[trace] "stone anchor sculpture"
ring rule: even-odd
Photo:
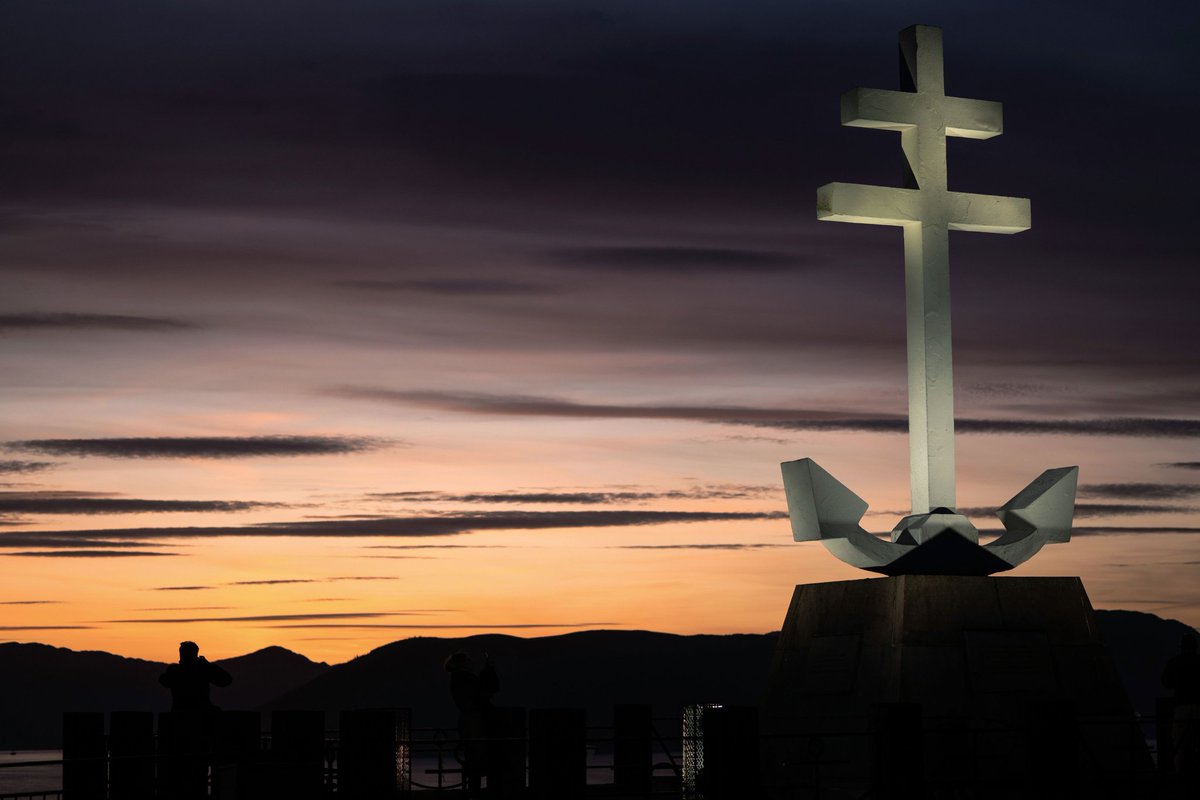
[[[909,426],[912,514],[898,522],[888,542],[867,532],[859,524],[869,505],[809,458],[783,463],[782,470],[794,540],[819,540],[839,559],[860,568],[889,575],[916,574],[986,575],[1011,569],[1036,554],[1044,544],[1068,542],[1072,525],[1078,467],[1050,468],[997,511],[1006,532],[995,541],[980,546],[977,528],[955,511],[954,432],[948,241],[949,230],[1014,233],[1030,229],[1030,208],[1028,199],[953,192],[947,189],[946,136],[987,139],[1002,133],[1002,104],[945,95],[941,28],[913,25],[900,34],[903,91],[854,89],[841,96],[842,125],[899,131],[906,164],[904,189],[834,182],[817,189],[817,217],[822,220],[896,226],[903,228],[906,278]]]

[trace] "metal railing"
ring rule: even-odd
[[[977,720],[970,724],[903,713],[882,718],[829,720],[818,726],[799,720],[796,729],[760,729],[756,709],[711,707],[697,718],[657,718],[631,732],[629,728],[584,726],[581,711],[559,720],[560,728],[533,725],[537,711],[529,713],[530,727],[509,735],[465,738],[446,728],[405,728],[405,738],[374,752],[376,767],[390,758],[392,774],[405,778],[383,793],[350,788],[345,779],[349,742],[344,735],[319,729],[319,745],[302,753],[312,795],[346,797],[465,796],[472,773],[498,797],[540,797],[679,798],[683,800],[751,800],[756,797],[825,798],[853,792],[860,797],[999,797],[1024,795],[1032,788],[1062,787],[1062,793],[1129,800],[1186,797],[1198,775],[1177,776],[1169,746],[1160,754],[1159,741],[1170,736],[1169,720],[1049,716],[1027,720],[1023,729]],[[140,797],[173,797],[162,781],[183,763],[203,764],[204,795],[261,799],[272,795],[261,781],[255,794],[230,794],[222,770],[244,769],[271,782],[301,763],[279,749],[289,735],[256,734],[241,754],[211,744],[190,753],[170,752],[156,735],[147,754],[121,755],[111,735],[92,743],[94,755],[65,751],[63,758],[0,762],[0,781],[6,768],[63,767],[62,788],[0,793],[0,800],[86,800],[105,797],[120,767],[142,764]],[[87,773],[94,779],[72,786],[67,776]]]

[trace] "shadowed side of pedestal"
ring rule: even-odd
[[[1149,755],[1125,691],[1096,628],[1091,606],[1080,579],[908,575],[895,577],[797,586],[779,639],[763,709],[765,783],[772,798],[812,796],[839,788],[849,792],[889,789],[892,796],[936,795],[941,788],[976,788],[979,796],[1050,789],[1068,792],[1082,786],[1130,786],[1150,774]]]

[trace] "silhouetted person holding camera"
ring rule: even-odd
[[[499,691],[499,680],[495,669],[486,655],[484,664],[477,675],[473,670],[470,657],[460,650],[447,658],[444,665],[450,677],[450,692],[459,713],[459,733],[462,744],[464,777],[464,785],[469,796],[477,797],[481,789],[482,780],[487,764],[487,738],[491,734],[489,720],[493,696]]]
[[[211,703],[210,686],[225,687],[233,681],[228,672],[199,655],[199,646],[190,640],[179,644],[179,662],[168,666],[159,679],[160,684],[172,691],[171,713],[165,727],[160,723],[159,737],[170,757],[160,764],[160,774],[172,800],[200,800],[207,797],[212,728],[217,707]]]
[[[1175,766],[1178,774],[1197,775],[1200,758],[1200,656],[1197,652],[1197,637],[1190,632],[1181,638],[1180,652],[1169,660],[1164,670],[1162,684],[1174,691],[1175,704],[1172,734],[1175,750]]]
[[[179,644],[179,663],[168,666],[159,679],[160,684],[170,689],[172,696],[171,711],[203,711],[216,710],[210,699],[210,686],[224,687],[230,685],[232,678],[228,672],[199,655],[199,647],[195,642],[186,641]]]

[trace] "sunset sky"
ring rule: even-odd
[[[815,187],[831,180],[900,185],[902,156],[895,133],[839,127],[838,95],[853,87],[898,88],[896,32],[914,22],[944,27],[948,94],[1004,102],[1004,136],[949,142],[951,189],[1032,198],[1033,230],[1011,237],[956,232],[952,238],[959,504],[982,529],[998,529],[993,510],[1049,466],[1080,465],[1077,533],[1011,574],[1081,576],[1096,607],[1144,610],[1200,625],[1200,268],[1195,240],[1200,6],[1157,1],[1153,14],[1113,2],[934,3],[693,0],[7,0],[0,20],[0,638],[167,660],[185,637],[216,658],[277,644],[336,662],[405,636],[505,632],[526,636],[600,627],[695,633],[762,632],[779,628],[795,583],[867,577],[813,544],[790,541],[778,462],[811,456],[872,505],[864,524],[884,532],[908,511],[902,246],[898,229],[816,222]]]

